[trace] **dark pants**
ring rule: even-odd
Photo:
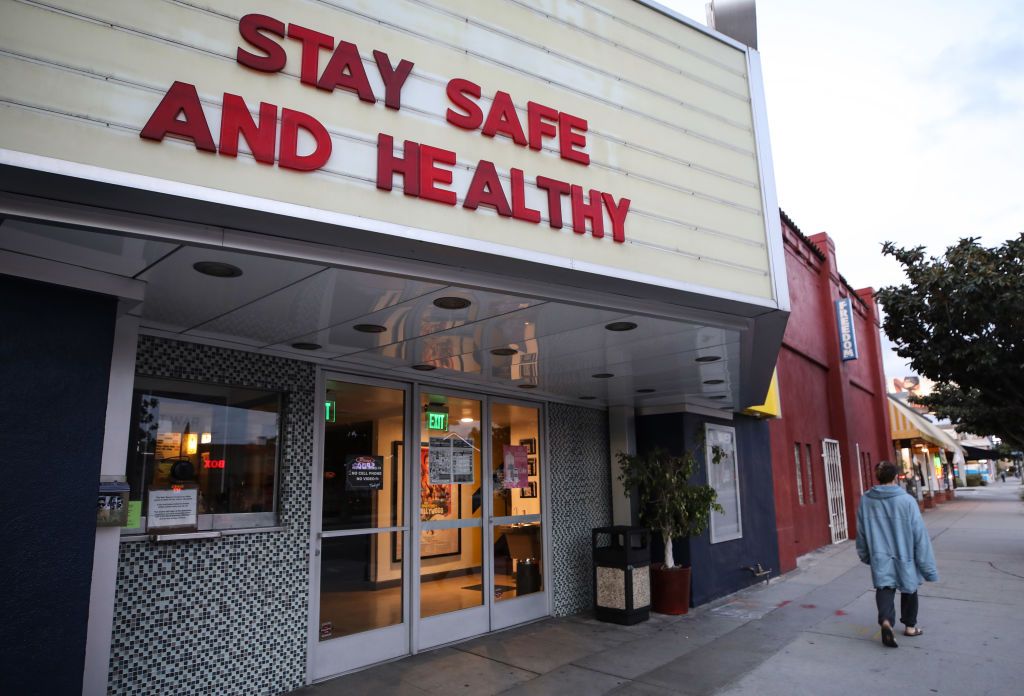
[[[880,626],[887,619],[891,627],[896,624],[894,603],[896,587],[876,588],[876,602],[878,613],[878,622]],[[916,591],[912,593],[900,592],[901,617],[900,621],[907,627],[916,627],[918,611],[918,595]]]

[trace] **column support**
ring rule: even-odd
[[[120,527],[104,527],[96,530],[82,696],[103,696],[107,691],[120,538]],[[138,317],[125,314],[126,304],[123,299],[119,304],[119,315],[116,321],[108,391],[105,429],[101,465],[101,481],[125,480],[135,366],[139,322]]]

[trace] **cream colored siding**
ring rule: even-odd
[[[744,52],[629,0],[492,0],[484,4],[470,0],[205,1],[182,4],[161,0],[64,0],[52,3],[63,11],[10,0],[0,9],[0,148],[121,171],[505,245],[510,255],[540,253],[563,258],[566,265],[589,264],[670,284],[685,283],[770,300],[772,293]],[[494,162],[507,187],[509,168],[522,168],[529,183],[539,174],[631,199],[624,245],[605,239],[573,234],[570,223],[560,230],[499,217],[483,207],[473,212],[402,195],[399,178],[390,194],[375,188],[377,133],[453,150],[459,155],[452,189],[462,195],[480,158]],[[197,152],[190,142],[169,138],[158,144],[137,136],[170,85],[177,80],[196,85],[216,140],[223,92],[239,93],[255,113],[260,101],[307,112],[327,126],[335,149],[324,169],[302,174],[256,163],[247,155],[234,158]],[[379,103],[368,105],[348,91],[324,92],[299,83],[300,45],[285,38],[288,63],[283,73],[267,75],[237,64],[235,50],[247,45],[238,32],[239,17],[258,12],[357,44]],[[500,89],[510,93],[525,124],[525,103],[532,100],[586,119],[590,167],[561,159],[552,140],[541,153],[517,146],[505,137],[488,138],[446,123],[445,83],[456,76],[478,82],[487,98]],[[416,64],[402,92],[401,111],[383,108],[383,86],[372,56],[374,48],[388,53],[393,64],[404,58]],[[530,186],[526,202],[546,215],[546,197]],[[562,218],[571,220],[566,200]]]

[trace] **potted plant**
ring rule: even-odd
[[[681,456],[673,456],[662,449],[656,449],[641,455],[618,454],[617,458],[621,469],[619,477],[628,495],[637,494],[640,522],[646,526],[661,533],[665,549],[664,564],[651,564],[651,607],[653,611],[669,614],[686,614],[690,603],[690,567],[677,566],[674,559],[672,543],[675,538],[694,536],[702,533],[708,528],[711,510],[723,512],[721,505],[716,502],[717,492],[709,485],[692,484],[689,480],[698,465],[693,451],[687,451]],[[713,448],[712,462],[717,463],[723,454],[719,448]]]

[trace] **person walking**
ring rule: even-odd
[[[894,602],[896,590],[900,590],[901,621],[905,626],[904,636],[920,636],[924,632],[917,624],[919,604],[917,590],[923,581],[937,582],[939,578],[931,543],[916,500],[905,492],[896,481],[898,469],[894,462],[882,461],[877,466],[875,472],[879,485],[874,486],[862,496],[857,513],[857,528],[856,547],[860,560],[871,567],[873,584],[876,589],[876,602],[882,642],[887,647],[898,648],[894,635],[895,613]]]

